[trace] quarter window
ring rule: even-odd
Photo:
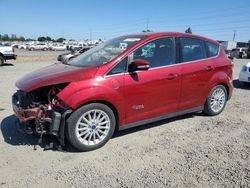
[[[181,49],[182,57],[182,62],[195,61],[197,60],[206,58],[206,52],[205,48],[204,43],[203,41],[198,39],[185,37],[181,37],[183,38],[180,38]]]
[[[159,67],[174,64],[175,62],[175,52],[174,39],[169,37],[170,38],[165,38],[157,39],[146,44],[134,51],[132,55],[132,60],[139,59],[147,60],[150,64],[150,68]]]
[[[217,55],[218,54],[219,46],[209,42],[206,42],[208,51],[208,57],[213,57]]]
[[[128,58],[127,57],[125,58],[116,65],[107,75],[112,75],[116,74],[125,73],[127,68],[127,60]]]

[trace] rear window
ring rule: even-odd
[[[197,60],[206,58],[206,53],[205,46],[203,41],[199,39],[185,37],[181,37],[180,40],[181,46],[182,58],[182,62],[196,61]]]
[[[208,57],[212,57],[217,56],[219,48],[219,46],[215,44],[208,42],[206,42],[206,43],[208,50]]]

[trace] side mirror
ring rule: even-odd
[[[137,59],[133,61],[132,61],[129,66],[129,72],[132,72],[142,70],[148,70],[150,66],[150,63],[146,60],[141,59]]]

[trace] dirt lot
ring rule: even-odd
[[[17,55],[17,60],[13,62],[16,62],[14,63],[25,62],[54,62],[57,58],[58,55],[62,53],[69,52],[67,51],[40,51],[42,50],[32,51],[16,49],[15,52]]]
[[[11,107],[11,96],[15,90],[14,82],[25,74],[39,68],[52,64],[60,52],[25,52],[19,51],[19,61],[9,61],[8,66],[0,67],[0,120],[1,124],[0,145],[0,187],[250,187],[250,86],[243,86],[238,81],[238,74],[242,65],[248,60],[236,60],[234,70],[234,84],[235,88],[232,98],[228,103],[223,113],[215,117],[206,117],[199,114],[188,115],[124,131],[116,134],[103,148],[90,152],[80,153],[69,147],[66,152],[48,150],[44,152],[44,146],[40,147],[34,152],[33,145],[37,143],[37,136],[25,135],[17,130],[13,113]],[[42,57],[36,60],[37,56]]]

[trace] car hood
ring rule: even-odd
[[[56,64],[51,65],[28,74],[17,81],[16,84],[17,88],[24,91],[29,92],[35,89],[50,85],[65,83],[76,81],[93,77],[97,70],[97,67],[79,67],[71,66],[64,64],[60,63],[56,63]]]

